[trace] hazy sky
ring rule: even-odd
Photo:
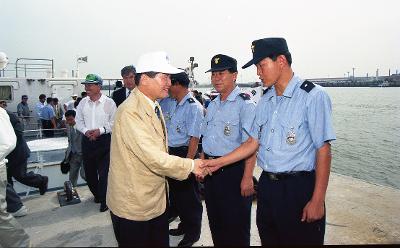
[[[179,67],[187,67],[189,56],[193,56],[200,67],[195,69],[196,79],[203,83],[209,82],[209,74],[203,73],[209,69],[211,57],[219,52],[236,58],[240,67],[251,58],[250,44],[253,40],[266,37],[285,37],[292,55],[294,72],[305,78],[343,76],[355,66],[355,76],[374,75],[378,67],[381,75],[387,75],[390,68],[392,73],[400,69],[400,0],[337,0],[333,1],[315,0],[289,1],[248,0],[244,1],[226,0],[163,0],[129,1],[115,0],[111,1],[87,0],[0,0],[0,50],[8,55],[11,63],[19,57],[54,59],[57,75],[63,69],[73,70],[76,66],[76,55],[88,56],[89,62],[80,66],[81,77],[90,72],[97,73],[104,77],[119,77],[120,70],[124,65],[135,64],[140,54],[151,51],[164,50],[169,54],[172,64]],[[254,65],[248,69],[239,71],[239,81],[257,81]]]

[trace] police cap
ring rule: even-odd
[[[237,72],[237,60],[229,56],[221,54],[218,54],[211,58],[211,69],[210,69],[207,71],[206,72],[222,71],[230,69],[235,72]]]
[[[253,58],[247,63],[243,66],[241,67],[244,69],[248,67],[253,64],[257,64],[258,63],[265,58],[279,55],[287,53],[289,53],[288,47],[285,39],[283,38],[266,38],[262,39],[256,40],[252,42],[251,49],[253,54]]]

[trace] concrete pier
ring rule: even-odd
[[[325,240],[325,244],[400,244],[400,190],[378,185],[371,184],[357,179],[332,173],[329,185],[326,204],[327,208],[327,222]],[[45,247],[72,246],[117,246],[114,236],[109,212],[99,213],[99,204],[95,204],[87,186],[77,188],[83,203],[70,206],[60,207],[57,199],[56,192],[49,192],[42,196],[36,195],[25,198],[23,202],[29,209],[29,215],[17,219],[30,235],[33,246]],[[213,246],[207,218],[205,205],[204,207],[202,232],[201,239],[194,245],[199,246]],[[254,202],[252,212],[251,245],[260,245],[260,240],[255,222],[256,202]],[[170,237],[170,245],[175,247],[182,237]],[[170,227],[174,227],[178,224],[175,220]]]

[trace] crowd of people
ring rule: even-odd
[[[242,69],[255,65],[260,79],[266,89],[261,99],[257,104],[236,85],[238,71],[236,58],[219,53],[211,58],[211,67],[208,71],[213,85],[218,94],[215,98],[202,96],[201,92],[188,90],[190,81],[185,72],[172,66],[165,52],[153,52],[142,55],[135,66],[126,66],[121,71],[123,86],[115,90],[110,98],[101,93],[102,79],[98,74],[88,74],[83,82],[87,96],[78,101],[76,94],[63,108],[56,108],[58,102],[41,95],[37,113],[45,131],[57,127],[60,116],[57,111],[65,111],[64,117],[67,127],[69,144],[66,154],[70,163],[70,180],[75,187],[79,172],[85,180],[101,212],[109,210],[115,236],[119,246],[169,246],[169,235],[184,236],[177,246],[192,246],[200,239],[203,208],[199,192],[199,183],[204,184],[204,196],[209,225],[214,246],[250,246],[251,209],[254,190],[253,173],[256,163],[262,170],[257,189],[257,205],[256,222],[262,245],[278,245],[293,244],[314,245],[323,244],[325,231],[325,196],[329,178],[331,159],[330,142],[336,139],[332,124],[332,110],[330,98],[323,88],[298,77],[291,68],[292,59],[285,38],[266,38],[253,41],[251,45],[252,59]],[[10,221],[7,225],[14,226],[14,237],[24,240],[30,239],[17,223]],[[177,215],[181,219],[177,228],[169,230],[169,224]],[[26,100],[24,96],[17,114],[26,114]],[[9,148],[0,151],[0,162],[13,149]],[[8,144],[13,142],[3,138],[15,134],[9,130],[1,140]],[[3,200],[4,185],[0,183],[0,200]],[[4,218],[0,217],[3,227]],[[6,213],[2,206],[2,215]]]

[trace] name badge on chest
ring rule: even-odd
[[[293,126],[287,134],[286,141],[286,143],[290,145],[294,145],[296,142],[296,132],[295,134],[294,129]]]
[[[229,136],[231,135],[231,129],[230,124],[228,121],[226,124],[225,122],[224,131],[224,135]]]

